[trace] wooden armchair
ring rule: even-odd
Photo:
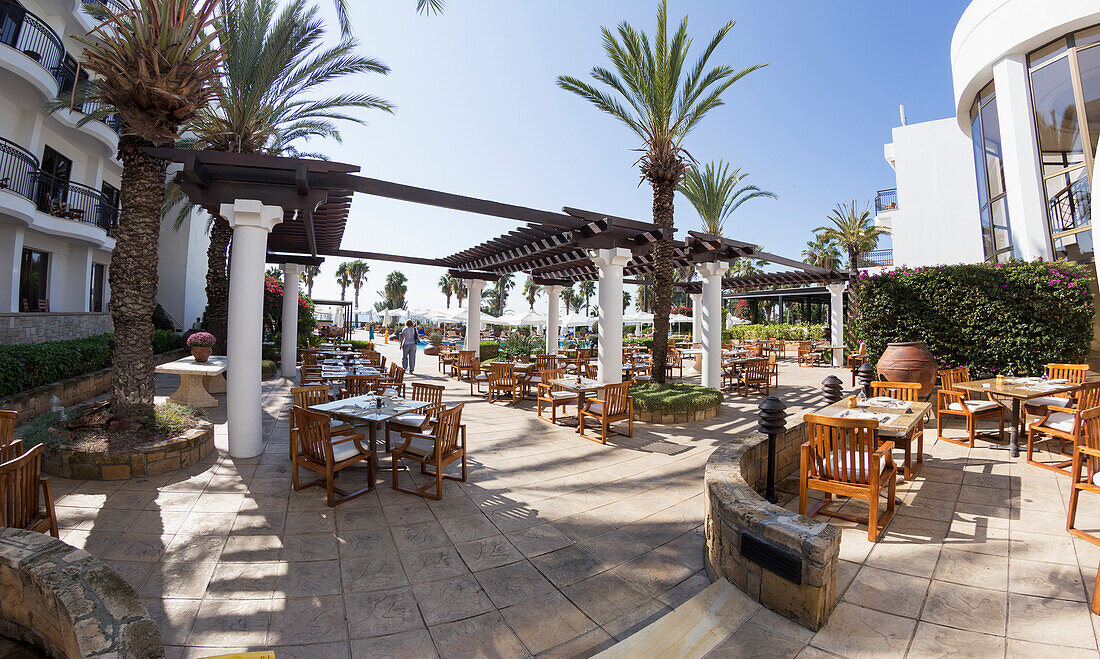
[[[1082,410],[1079,416],[1081,427],[1081,438],[1074,447],[1072,465],[1070,473],[1072,481],[1067,521],[1067,530],[1072,534],[1093,544],[1100,545],[1100,538],[1077,528],[1075,524],[1079,498],[1082,492],[1100,494],[1100,406]],[[1094,605],[1096,599],[1094,594]]]
[[[920,470],[923,465],[923,449],[924,419],[923,416],[910,435],[891,439],[896,447],[904,450],[904,475],[906,480],[911,480]],[[873,381],[871,385],[872,397],[887,396],[901,401],[914,402],[918,400],[921,384],[915,383],[880,381]],[[915,438],[917,447],[915,462],[912,456],[912,445]]]
[[[345,385],[340,391],[341,398],[350,398],[360,396],[378,394],[382,389],[381,380],[381,376],[374,374],[369,375],[349,375],[345,376]]]
[[[499,398],[501,393],[510,393],[513,404],[519,401],[524,386],[522,380],[515,374],[514,364],[494,362],[490,364],[490,372],[488,378],[488,394],[490,403]]]
[[[767,361],[768,375],[771,386],[778,387],[778,381],[779,375],[776,352],[771,352],[768,356]]]
[[[11,410],[0,410],[0,447],[14,441],[14,429],[18,416],[18,412]],[[0,463],[7,460],[0,459]]]
[[[313,349],[308,349],[302,352],[302,366],[313,366],[318,364],[319,353]]]
[[[722,369],[721,382],[723,389],[728,388],[734,388],[737,382],[740,370],[737,364],[731,361],[724,361],[722,364]]]
[[[1089,364],[1073,364],[1047,363],[1045,368],[1047,379],[1063,379],[1068,380],[1070,384],[1080,384],[1084,382],[1089,369]],[[1045,406],[1052,405],[1063,407],[1071,407],[1072,393],[1062,393],[1046,396],[1041,396],[1024,401],[1024,414],[1041,415],[1045,414]]]
[[[820,353],[814,351],[809,341],[798,342],[796,357],[798,366],[808,365],[812,367],[816,365],[820,359]]]
[[[467,477],[466,444],[466,427],[461,422],[461,414],[464,404],[458,404],[453,408],[440,411],[437,415],[432,434],[405,431],[401,434],[404,444],[393,449],[392,458],[394,467],[392,473],[392,485],[394,490],[438,500],[442,498],[443,479],[465,481]],[[398,483],[399,471],[398,466],[400,459],[409,459],[421,464],[421,474],[433,476],[433,480],[414,490],[402,489]],[[442,470],[457,460],[461,460],[461,477],[448,476]],[[426,470],[429,466],[433,468],[433,473]]]
[[[900,401],[913,402],[917,401],[921,385],[920,383],[880,381],[871,382],[872,397],[890,397]]]
[[[405,397],[405,386],[404,382],[405,370],[401,367],[395,364],[391,364],[389,375],[380,378],[379,385],[379,391],[387,389],[396,389],[399,393],[401,397]]]
[[[376,366],[380,363],[380,359],[381,355],[377,350],[361,349],[360,351],[361,358]]]
[[[937,393],[937,437],[942,440],[973,448],[976,435],[976,423],[981,420],[996,417],[1000,422],[999,440],[1004,441],[1004,417],[1002,407],[993,400],[970,399],[967,392],[954,389],[955,384],[970,381],[969,370],[966,366],[939,372],[940,388]],[[943,437],[942,433],[943,421],[947,416],[963,417],[966,423],[967,440],[961,440]]]
[[[41,476],[41,462],[44,445],[39,444],[21,453],[21,441],[9,442],[8,450],[20,452],[17,456],[0,464],[0,526],[19,528],[48,534],[59,539],[59,532],[54,508],[51,480]]]
[[[295,405],[292,410],[296,431],[293,435],[296,439],[292,463],[292,479],[294,491],[307,487],[325,485],[328,506],[333,507],[374,490],[374,475],[373,452],[362,445],[363,434],[349,434],[334,442],[330,431],[331,421],[330,416]],[[337,472],[360,462],[366,462],[368,471],[368,486],[352,493],[345,492],[335,487],[334,483]],[[299,467],[304,467],[323,476],[303,486],[299,480]]]
[[[322,369],[321,365],[304,365],[300,367],[300,379],[299,377],[300,386],[307,386],[323,384]]]
[[[414,382],[412,386],[412,393],[411,400],[430,403],[430,407],[421,412],[404,414],[387,421],[385,429],[385,450],[389,453],[391,449],[390,436],[391,430],[399,433],[408,432],[422,432],[429,424],[437,413],[445,408],[442,401],[445,386]]]
[[[1071,465],[1070,459],[1052,464],[1035,460],[1033,456],[1035,445],[1045,441],[1057,441],[1058,445],[1057,452],[1064,455],[1068,458],[1072,458],[1074,447],[1081,442],[1084,427],[1083,420],[1084,411],[1100,406],[1100,382],[1083,383],[1074,393],[1074,401],[1062,399],[1063,405],[1048,404],[1043,406],[1044,414],[1041,418],[1028,426],[1027,463],[1067,475],[1073,475],[1065,470]],[[1067,453],[1066,446],[1067,441],[1070,445]]]
[[[770,383],[771,379],[770,370],[767,359],[760,357],[748,360],[740,370],[737,377],[737,393],[744,391],[744,395],[748,395],[750,388],[754,388],[766,396],[770,391]]]
[[[668,349],[666,364],[666,373],[668,378],[672,378],[674,369],[679,372],[678,378],[683,379],[683,360],[682,353],[673,347]]]
[[[785,340],[781,339],[776,342],[776,348],[775,352],[782,358],[786,358],[787,354],[786,351],[787,349]]]
[[[330,387],[326,385],[313,385],[303,387],[291,388],[293,405],[308,409],[313,406],[330,402]],[[330,435],[346,435],[352,433],[352,426],[341,419],[331,418],[330,423]],[[297,429],[292,425],[289,434],[289,448],[291,460],[293,460],[296,443],[296,436]]]
[[[589,398],[578,412],[579,422],[579,429],[581,436],[605,444],[611,424],[623,420],[628,420],[628,428],[627,437],[633,437],[633,402],[629,394],[630,381],[621,383],[608,385],[603,388],[603,398]],[[598,420],[601,430],[600,438],[589,437],[584,434],[586,417]]]
[[[806,414],[806,442],[802,444],[800,455],[800,478],[799,513],[808,516],[820,514],[868,525],[868,538],[872,543],[877,541],[894,514],[897,471],[892,455],[894,444],[890,441],[878,443],[877,433],[878,421],[871,419],[855,419]],[[867,520],[826,509],[834,494],[868,501],[869,508]],[[824,492],[824,499],[808,511],[808,494],[810,490]],[[879,500],[885,485],[887,500],[885,514],[880,517]]]
[[[851,382],[852,386],[855,386],[859,367],[865,362],[867,358],[866,354],[860,353],[853,353],[847,357],[847,365],[851,372]]]
[[[438,355],[437,362],[438,360],[438,369],[440,373],[446,373],[451,369],[457,358],[457,353],[453,351],[443,350]]]
[[[564,377],[564,369],[557,368],[539,371],[540,381],[537,386],[537,417],[555,424],[557,419],[557,408],[576,403],[577,395],[559,386],[553,385],[553,381]],[[543,404],[549,404],[551,409],[551,419],[546,419],[542,414]]]
[[[476,358],[476,351],[469,350],[458,351],[456,359],[452,367],[452,375],[461,381],[464,371],[472,379],[477,372],[474,368],[474,362]]]

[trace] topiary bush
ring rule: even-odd
[[[183,348],[185,344],[183,336],[171,331],[159,330],[154,331],[152,343],[154,352],[158,354],[174,350]]]
[[[667,413],[692,412],[713,407],[721,403],[723,396],[718,390],[688,383],[660,383],[651,382],[630,386],[630,394],[634,402],[635,411]]]
[[[1094,301],[1090,290],[1091,266],[1038,262],[1026,263],[937,266],[913,269],[903,268],[870,277],[861,275],[856,294],[856,310],[847,334],[849,346],[864,341],[873,364],[891,342],[925,341],[942,368],[968,366],[975,378],[1000,373],[1040,375],[1047,362],[1083,362],[1093,336]]]
[[[497,357],[500,353],[500,343],[489,341],[480,342],[479,355],[479,360],[483,361]]]

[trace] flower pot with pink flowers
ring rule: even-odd
[[[186,344],[190,349],[195,361],[201,363],[206,361],[212,353],[212,349],[216,342],[215,337],[211,334],[207,332],[196,332],[187,339]]]

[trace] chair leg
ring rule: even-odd
[[[1067,517],[1067,530],[1072,532],[1074,529],[1075,518],[1080,490],[1076,486],[1075,482],[1071,487],[1071,491]],[[1074,479],[1076,480],[1078,474],[1074,473]]]
[[[298,464],[296,460],[292,458],[292,485],[294,490],[297,491],[301,490],[299,479]]]
[[[1100,615],[1100,571],[1098,574],[1094,587],[1093,598],[1090,607],[1091,612],[1096,615]]]
[[[631,438],[633,437],[633,413],[631,412],[628,418],[628,437]]]
[[[878,537],[878,516],[879,494],[879,484],[876,482],[872,487],[868,501],[869,505],[868,532],[868,540],[873,543],[877,541]]]
[[[329,471],[326,474],[326,486],[327,504],[329,508],[335,507],[334,481],[336,476],[335,472]]]
[[[402,454],[399,452],[392,455],[391,460],[392,485],[392,489],[399,490],[398,483],[399,461]]]

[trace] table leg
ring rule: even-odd
[[[205,376],[203,380],[206,391],[212,394],[219,393],[227,393],[227,383],[225,375],[215,375],[213,376]]]
[[[693,364],[693,372],[697,374],[701,374],[702,358],[702,354],[698,355],[694,355]]]
[[[376,472],[380,469],[379,465],[377,447],[377,430],[375,421],[371,421],[367,423],[369,428],[368,431],[370,444],[371,448],[373,465]]]
[[[580,423],[581,417],[581,410],[583,406],[585,399],[585,391],[578,391],[577,410],[577,421],[578,423],[576,432],[579,434],[581,433],[581,427]]]
[[[1019,456],[1019,445],[1018,443],[1020,431],[1020,398],[1013,398],[1012,403],[1010,435],[1010,455],[1015,458]]]
[[[200,374],[181,374],[179,388],[169,396],[169,401],[182,405],[193,407],[214,407],[218,406],[218,401],[207,392],[203,385],[204,376]]]

